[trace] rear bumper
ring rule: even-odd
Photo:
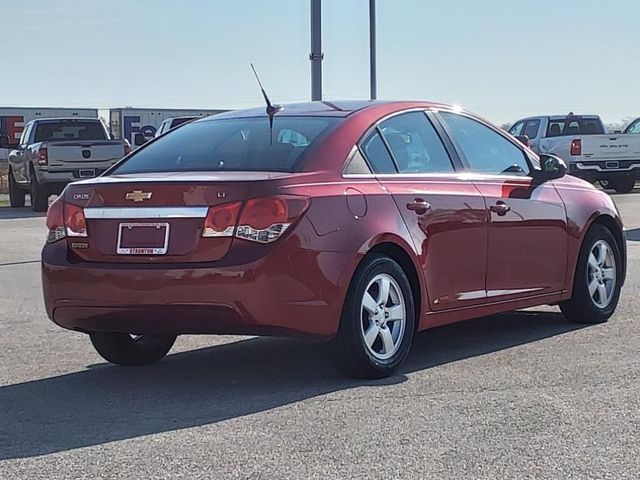
[[[619,178],[620,176],[640,178],[640,160],[633,161],[629,160],[623,161],[585,161],[573,162],[569,164],[569,173],[580,178],[591,180],[604,180],[612,178]]]
[[[102,165],[98,167],[96,166],[81,167],[39,168],[37,172],[38,180],[40,184],[52,184],[65,185],[72,182],[84,179],[96,177],[100,175],[110,167],[110,165],[106,166]]]
[[[49,318],[61,327],[85,332],[106,331],[142,334],[238,334],[311,336],[328,338],[336,334],[346,289],[357,260],[352,253],[317,252],[281,245],[262,258],[234,266],[196,265],[128,265],[77,263],[69,260],[65,242],[61,241],[44,247],[42,258],[42,273],[44,300]]]

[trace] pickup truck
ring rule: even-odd
[[[527,137],[530,148],[539,154],[551,154],[559,156],[565,160],[568,165],[570,174],[591,182],[599,181],[605,187],[614,189],[620,193],[627,193],[633,190],[636,180],[640,178],[640,135],[626,134],[607,134],[600,117],[596,115],[577,115],[571,114],[563,116],[542,116],[525,118],[518,121],[509,129],[509,133],[520,138]]]
[[[98,176],[131,151],[126,140],[113,140],[102,122],[96,118],[74,118],[54,118],[33,120],[24,127],[18,148],[9,152],[9,186],[10,206],[21,207],[25,205],[25,196],[29,192],[33,211],[47,211],[49,195],[60,193],[69,182]],[[0,149],[9,145],[9,138],[3,135],[0,139]]]

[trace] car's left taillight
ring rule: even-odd
[[[247,200],[240,216],[236,230],[236,238],[262,243],[270,243],[281,237],[284,233],[307,209],[309,205],[309,198],[284,195],[279,196],[251,199]]]
[[[250,199],[244,202],[233,202],[210,207],[204,222],[202,237],[231,237],[261,243],[270,243],[280,238],[289,227],[299,219],[309,206],[309,198],[291,195],[276,196]]]
[[[64,202],[60,197],[52,203],[47,212],[46,225],[48,230],[47,237],[47,242],[51,243],[67,237],[87,237],[87,232],[86,221],[82,207]]]

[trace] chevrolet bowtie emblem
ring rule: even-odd
[[[145,200],[151,199],[152,195],[152,192],[144,192],[140,190],[134,190],[134,191],[126,193],[125,198],[127,200],[131,200],[135,202],[141,202]]]

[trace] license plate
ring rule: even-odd
[[[163,255],[167,253],[169,236],[169,223],[119,223],[117,246],[117,254],[126,255]]]
[[[94,169],[83,169],[79,170],[79,177],[84,178],[92,178],[96,176],[96,173]]]

